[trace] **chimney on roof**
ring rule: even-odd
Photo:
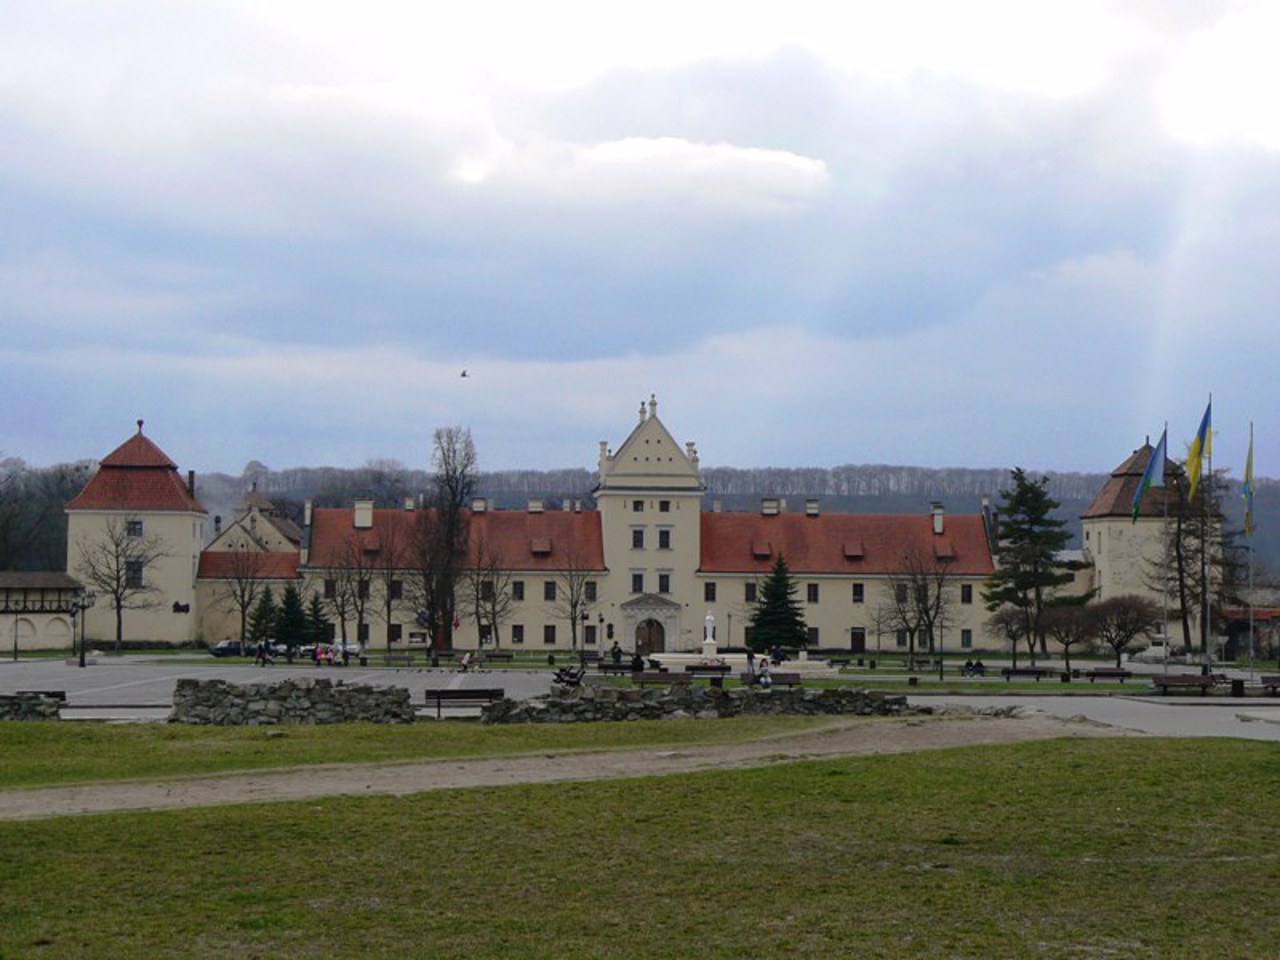
[[[357,529],[370,529],[373,525],[373,518],[374,500],[366,498],[359,498],[354,501],[353,520],[353,526]]]
[[[415,508],[415,498],[411,495],[404,497],[404,510],[411,513]]]
[[[303,512],[303,523],[304,527],[310,527],[312,523],[312,518],[313,504],[312,500],[308,499],[304,501]]]
[[[810,498],[806,500],[805,507],[806,516],[815,517],[819,516],[819,500],[816,498]]]
[[[488,511],[488,499],[481,497],[477,497],[472,500],[471,509],[473,513],[483,513]]]
[[[931,505],[933,533],[941,536],[944,532],[944,508],[941,502],[934,501]]]
[[[761,502],[761,514],[764,516],[775,516],[779,514],[781,510],[781,501],[775,497],[764,497]]]
[[[528,501],[528,512],[532,514],[544,512],[544,505],[542,499],[537,498],[533,498]]]

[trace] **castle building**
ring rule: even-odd
[[[989,633],[981,591],[994,566],[988,519],[983,513],[949,514],[938,504],[916,515],[828,513],[817,498],[791,508],[780,498],[764,497],[757,511],[725,511],[707,501],[696,445],[675,441],[650,397],[621,445],[599,444],[594,504],[571,501],[554,510],[535,500],[522,509],[499,509],[483,498],[470,504],[468,557],[457,597],[453,644],[463,649],[490,645],[529,650],[607,649],[613,643],[650,652],[699,651],[708,614],[720,646],[743,646],[761,583],[780,556],[786,559],[803,610],[810,646],[871,655],[904,649],[911,640],[887,615],[912,564],[943,572],[950,603],[936,640],[946,652],[1003,650],[1006,641]],[[215,642],[239,636],[240,616],[230,598],[246,575],[279,594],[290,583],[325,600],[337,636],[375,647],[443,642],[427,635],[414,585],[422,580],[420,538],[433,514],[412,498],[395,507],[358,499],[351,507],[307,507],[302,530],[287,521],[266,498],[251,492],[225,530],[218,521],[212,541],[202,549],[206,512],[195,494],[193,475],[183,481],[176,466],[141,430],[106,457],[83,491],[68,506],[68,572],[99,594],[84,626],[97,642],[114,639],[116,610],[104,590],[88,582],[85,563],[95,544],[114,543],[149,543],[155,555],[142,564],[125,562],[120,575],[147,588],[120,609],[125,639]],[[1086,546],[1098,577],[1117,584],[1126,573],[1133,549],[1117,513],[1134,474],[1146,463],[1132,457],[1112,479],[1123,489],[1102,493],[1086,517]]]

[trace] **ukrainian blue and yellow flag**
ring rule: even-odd
[[[1153,452],[1141,479],[1133,500],[1132,509],[1132,522],[1136,523],[1139,513],[1142,497],[1150,487],[1163,487],[1167,447],[1167,426]]]
[[[1210,400],[1194,439],[1191,443],[1187,461],[1187,470],[1190,486],[1187,500],[1193,499],[1201,477],[1203,458],[1211,456],[1212,433],[1211,420],[1211,413],[1212,401]]]

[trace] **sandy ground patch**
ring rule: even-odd
[[[20,820],[124,810],[153,810],[227,804],[306,799],[340,795],[401,795],[432,790],[636,777],[766,765],[813,758],[893,753],[971,745],[1008,743],[1048,738],[1127,735],[1119,730],[1080,720],[1064,720],[1045,715],[1002,717],[947,714],[896,719],[847,718],[802,733],[773,736],[740,743],[605,751],[545,753],[510,757],[367,765],[333,765],[189,778],[0,791],[0,820]]]

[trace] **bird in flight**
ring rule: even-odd
[[[469,372],[465,369],[464,368],[461,372],[460,376],[464,378],[470,377],[469,376]]]

